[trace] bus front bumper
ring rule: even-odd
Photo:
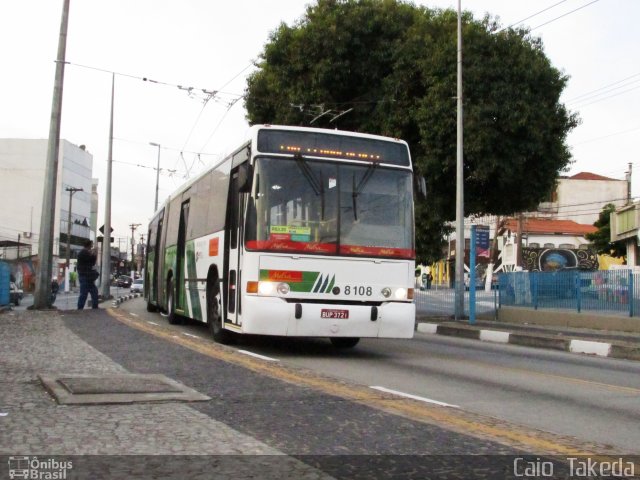
[[[367,305],[288,302],[280,298],[260,297],[247,295],[243,297],[242,333],[284,336],[319,337],[403,338],[412,338],[415,327],[415,304],[407,302],[387,302],[375,307],[377,311],[372,311],[372,307]]]

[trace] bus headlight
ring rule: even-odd
[[[399,300],[403,300],[407,298],[407,290],[404,288],[398,288],[395,292],[395,298]]]
[[[259,282],[258,292],[262,295],[270,295],[273,293],[274,289],[274,284],[270,282]]]
[[[277,287],[277,292],[281,295],[286,295],[289,293],[290,289],[290,287],[288,283],[279,283]]]
[[[388,298],[390,297],[392,292],[390,288],[388,287],[386,287],[381,290],[381,294],[386,298]]]

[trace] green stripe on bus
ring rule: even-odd
[[[301,271],[301,281],[288,281],[283,279],[281,281],[289,284],[291,291],[302,293],[311,293],[318,280],[321,276],[319,272],[315,272]],[[274,270],[261,269],[259,275],[259,281],[275,281],[270,279],[269,273]]]
[[[325,291],[325,293],[330,293],[332,290],[335,284],[335,275],[333,275],[333,276],[330,283]]]
[[[191,305],[191,313],[189,317],[202,321],[203,319],[198,289],[198,285],[197,281],[189,281],[187,286]],[[195,245],[194,240],[186,243],[187,278],[193,279],[197,279],[197,274],[195,254]]]

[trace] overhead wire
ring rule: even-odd
[[[534,27],[528,30],[532,31],[549,24],[555,21],[565,17],[573,13],[593,4],[601,0],[594,0],[589,3],[570,11],[566,13]]]
[[[587,97],[591,96],[600,90],[604,90],[624,82],[633,78],[640,77],[640,72],[636,74],[629,76],[615,82],[610,83],[596,89],[566,100],[566,103],[573,103],[583,98],[583,97]],[[632,83],[636,81],[640,81],[640,78],[638,80],[634,80]]]
[[[215,98],[215,95],[211,95],[211,96],[207,98],[194,123],[184,143],[183,148],[183,152],[191,138],[195,129],[200,121],[206,107],[211,99]],[[254,65],[253,61],[248,65],[246,66],[239,72],[221,86],[220,89],[221,90],[231,83],[237,78],[241,75],[249,68]],[[237,95],[237,98],[234,99],[228,108],[230,109],[243,95]],[[186,162],[183,156],[182,158],[185,163],[185,168],[187,168],[187,179],[190,174],[190,169],[186,166]],[[205,147],[208,143],[213,133],[206,142]],[[226,118],[227,110],[222,118]],[[221,122],[220,122],[214,131],[220,126]],[[177,161],[175,166],[177,169]],[[201,150],[204,150],[204,146]],[[182,157],[182,151],[181,154]]]
[[[561,1],[554,4],[529,16],[510,25],[502,28],[493,33],[498,33],[504,30],[511,28],[524,22],[553,8],[567,1],[568,0],[561,0]]]

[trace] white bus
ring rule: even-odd
[[[313,128],[260,125],[251,127],[248,141],[226,158],[176,190],[155,214],[149,226],[145,276],[145,295],[148,311],[163,310],[172,324],[184,317],[207,323],[216,342],[229,343],[239,333],[283,336],[328,337],[335,346],[345,348],[355,346],[361,337],[412,338],[415,320],[414,291],[414,222],[412,168],[407,142],[379,136]]]

